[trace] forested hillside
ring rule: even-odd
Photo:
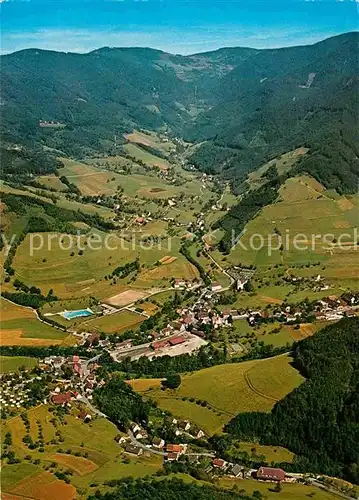
[[[241,186],[237,179],[244,180],[246,173],[279,154],[299,146],[308,145],[310,152],[297,168],[311,173],[327,187],[335,188],[342,192],[352,192],[355,188],[358,177],[356,119],[358,80],[356,54],[358,33],[351,33],[332,38],[311,46],[264,50],[232,48],[190,56],[177,56],[150,49],[120,49],[104,48],[82,55],[32,49],[2,56],[2,136],[5,141],[34,145],[45,144],[69,155],[80,156],[100,151],[114,152],[114,144],[120,145],[122,133],[136,127],[163,130],[201,144],[190,160],[199,168],[209,172],[217,172],[236,180],[235,187]],[[55,127],[39,127],[40,120],[56,122]]]
[[[188,130],[189,138],[198,141],[208,140],[196,152],[193,158],[196,165],[211,171],[221,171],[225,161],[226,176],[244,179],[246,172],[283,152],[301,145],[309,146],[312,154],[304,159],[298,169],[311,173],[327,187],[335,188],[342,192],[352,192],[354,183],[358,176],[356,122],[358,75],[356,59],[357,33],[339,36],[311,46],[259,51],[238,65],[218,83],[217,92],[221,101],[209,111],[202,114]]]
[[[207,485],[195,484],[197,483],[188,484],[176,478],[157,481],[153,481],[139,480],[135,481],[131,478],[127,478],[123,480],[119,480],[119,484],[117,488],[110,492],[102,494],[99,492],[94,496],[89,497],[89,500],[101,499],[104,500],[139,500],[137,499],[165,500],[169,499],[176,500],[180,500],[184,499],[189,500],[242,500],[249,499],[250,497],[236,492],[221,489]]]
[[[158,50],[134,48],[130,49],[102,48],[86,54],[63,53],[33,49],[2,56],[1,94],[2,112],[1,132],[4,145],[2,177],[6,179],[15,172],[17,176],[50,173],[58,167],[56,156],[84,157],[99,154],[125,154],[123,134],[136,128],[162,131],[197,145],[187,153],[187,161],[203,171],[220,175],[230,181],[235,195],[248,191],[246,175],[268,161],[294,149],[305,146],[309,151],[294,165],[290,173],[309,173],[328,189],[334,189],[341,194],[356,192],[359,179],[357,109],[358,83],[357,46],[359,33],[348,33],[308,46],[261,50],[244,48],[225,48],[217,51],[189,56],[172,55]],[[226,232],[220,246],[227,252],[232,246],[232,230],[237,237],[245,225],[264,205],[273,202],[283,178],[277,177],[255,194],[250,193],[216,225]]]
[[[259,439],[262,444],[282,445],[296,453],[298,462],[305,469],[342,477],[358,483],[359,477],[359,318],[347,318],[322,330],[312,337],[299,342],[294,350],[294,365],[308,380],[278,403],[270,414],[258,413],[246,413],[238,415],[228,426],[227,431],[239,438],[245,440]]]

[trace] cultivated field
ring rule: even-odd
[[[149,131],[143,132],[135,130],[130,134],[125,134],[125,138],[130,142],[137,144],[141,144],[146,146],[150,146],[161,151],[165,153],[169,151],[174,149],[175,147],[174,143],[168,138],[160,137],[156,134]]]
[[[241,241],[244,247],[237,244],[226,258],[215,249],[211,254],[226,267],[242,265],[255,265],[255,294],[242,293],[234,306],[255,308],[264,307],[268,304],[279,304],[286,299],[290,302],[299,302],[307,297],[311,300],[319,299],[329,295],[342,294],[345,289],[359,290],[359,276],[357,262],[358,254],[355,231],[358,225],[359,196],[345,197],[324,189],[316,180],[308,176],[300,176],[286,180],[280,191],[280,195],[277,202],[263,208],[255,218],[248,223]],[[279,282],[285,274],[292,274],[299,277],[314,278],[319,274],[330,287],[330,291],[313,292],[309,287],[299,288],[287,283]],[[301,238],[297,249],[294,245],[294,237]],[[341,238],[342,248],[337,242]],[[307,247],[301,251],[301,244]]]
[[[160,266],[169,270],[163,272],[165,276],[158,275],[157,282],[146,279],[146,273],[154,266],[154,276],[158,269],[155,265],[160,259],[168,254],[169,246],[171,246],[171,251],[176,254],[179,248],[180,242],[179,238],[173,238],[170,245],[166,240],[162,241],[161,248],[157,244],[150,247],[141,246],[132,240],[128,241],[112,234],[107,247],[99,244],[95,245],[88,244],[82,254],[78,254],[77,243],[68,250],[64,250],[64,242],[70,239],[62,239],[57,233],[42,233],[46,244],[42,251],[30,251],[31,241],[31,236],[28,235],[18,248],[13,263],[15,270],[16,277],[25,282],[37,285],[46,293],[52,288],[58,297],[65,299],[91,295],[101,298],[110,297],[127,290],[129,286],[124,286],[126,280],[117,280],[116,284],[104,278],[117,267],[126,263],[139,259],[142,266],[144,277],[141,284],[135,283],[137,287],[149,288],[153,286],[168,283],[171,276],[186,277],[190,269],[183,257],[169,266]],[[97,234],[105,239],[106,233],[94,232],[90,234]],[[132,279],[131,274],[127,280]],[[83,236],[82,243],[86,240]],[[116,252],[112,248],[117,248]]]
[[[289,171],[293,166],[302,156],[308,152],[308,148],[299,148],[284,154],[280,157],[270,161],[258,169],[248,175],[248,181],[252,189],[257,188],[263,184],[266,179],[262,179],[262,177],[267,171],[270,167],[275,166],[277,170],[280,175],[285,173]]]
[[[319,330],[325,327],[329,323],[322,321],[313,323],[301,324],[297,330],[293,325],[283,325],[282,323],[276,322],[269,324],[263,324],[252,328],[245,319],[241,320],[236,320],[233,322],[234,334],[229,336],[239,341],[245,346],[247,346],[248,338],[255,337],[258,341],[262,341],[268,345],[272,344],[276,347],[279,347],[287,345],[313,335]]]
[[[156,156],[143,149],[135,144],[129,143],[124,146],[125,151],[132,157],[145,163],[150,166],[157,167],[162,170],[168,170],[169,164],[167,160]]]
[[[110,305],[117,307],[121,307],[135,302],[146,297],[148,295],[146,292],[138,290],[127,290],[105,300],[104,302]]]
[[[111,334],[124,332],[125,330],[132,329],[138,327],[141,322],[147,318],[140,314],[135,313],[130,311],[125,310],[118,313],[113,314],[104,316],[91,320],[85,322],[81,324],[80,330],[88,331],[88,330],[100,332],[103,332],[107,334]]]
[[[20,416],[13,418],[2,424],[2,436],[9,430],[12,434],[13,444],[11,448],[21,460],[20,464],[4,466],[1,471],[3,494],[18,495],[22,498],[38,500],[69,500],[75,498],[85,498],[96,491],[89,486],[93,483],[100,484],[107,480],[130,476],[139,477],[154,473],[162,467],[162,461],[160,457],[132,457],[128,455],[124,463],[123,448],[114,440],[118,432],[116,427],[105,419],[96,418],[89,424],[85,424],[77,417],[75,409],[70,415],[65,415],[65,424],[56,418],[56,427],[51,421],[55,415],[49,411],[48,405],[42,405],[27,411],[30,422],[30,434],[36,441],[38,432],[37,420],[41,422],[45,445],[43,454],[37,450],[29,450],[22,440],[25,434],[25,428]],[[52,472],[71,469],[73,473],[70,486],[62,481],[58,481]],[[64,440],[56,445],[52,444],[51,440],[56,439],[57,430],[61,434]],[[41,464],[35,465],[24,459],[24,455],[30,455],[32,460],[39,459]],[[54,463],[58,464],[46,471],[43,469]],[[78,452],[82,455],[86,453],[86,458],[73,455]]]
[[[0,316],[1,320],[0,335],[0,344],[5,346],[16,345],[30,346],[67,345],[71,345],[75,342],[74,337],[41,322],[36,318],[35,313],[31,309],[13,304],[1,298],[0,301]]]
[[[78,475],[83,476],[92,472],[98,469],[97,464],[91,460],[87,459],[88,458],[74,456],[61,453],[57,453],[49,457],[54,461],[71,469],[77,473]]]
[[[303,379],[300,375],[290,364],[290,359],[286,356],[277,356],[277,357],[234,364],[220,365],[182,376],[181,386],[176,390],[160,391],[158,380],[145,382],[141,380],[134,380],[129,382],[134,389],[158,402],[159,407],[169,411],[181,418],[188,418],[209,434],[219,432],[223,426],[238,413],[249,411],[270,411],[276,402],[282,398],[301,383]],[[190,401],[190,397],[196,400],[204,400],[209,404],[205,407]]]
[[[308,486],[303,484],[294,483],[292,484],[288,483],[282,485],[282,490],[278,493],[274,491],[273,484],[274,483],[268,484],[254,480],[246,480],[244,481],[236,479],[224,478],[219,481],[220,486],[230,489],[237,487],[245,490],[245,494],[252,495],[254,491],[259,491],[263,496],[265,498],[269,500],[302,500],[308,498],[313,498],[316,500],[338,500],[339,497],[336,495],[312,486]]]

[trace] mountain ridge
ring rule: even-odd
[[[276,49],[224,48],[215,51],[187,56],[175,55],[151,48],[103,48],[84,54],[29,49],[2,56],[1,95],[3,118],[1,128],[3,141],[39,147],[46,146],[77,158],[102,153],[113,154],[115,143],[124,143],[123,134],[141,128],[165,132],[199,145],[188,161],[207,173],[219,174],[231,182],[236,192],[241,192],[248,173],[277,156],[301,146],[308,147],[309,153],[297,167],[312,174],[327,187],[344,192],[353,192],[359,179],[357,122],[358,70],[356,58],[359,32],[349,32],[314,44]],[[45,130],[38,126],[41,120],[61,122],[64,128]]]

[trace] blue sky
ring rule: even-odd
[[[0,0],[2,20],[1,52],[5,53],[31,47],[67,51],[86,52],[102,46],[147,46],[177,53],[186,54],[216,49],[225,46],[244,46],[267,48],[312,43],[337,34],[358,29],[358,3],[353,0],[148,0]]]

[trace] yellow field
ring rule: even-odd
[[[105,300],[104,302],[110,305],[121,307],[135,302],[142,299],[148,295],[146,292],[138,290],[127,290]]]
[[[166,261],[164,265],[142,272],[139,278],[140,282],[156,282],[164,280],[168,281],[172,278],[181,278],[192,281],[199,276],[197,268],[187,261],[183,256],[179,256],[178,258],[174,258],[171,262]]]
[[[279,191],[281,200],[285,202],[300,202],[304,200],[318,199],[322,194],[325,190],[323,186],[313,178],[308,176],[298,176],[300,177],[292,178],[288,179],[286,183],[281,187]]]
[[[139,307],[146,313],[150,315],[151,315],[155,314],[158,310],[158,306],[150,302],[146,302],[139,305]]]
[[[39,321],[36,317],[35,312],[31,309],[16,305],[0,297],[0,319],[1,323],[0,330],[0,344],[6,346],[16,345],[19,346],[31,346],[68,345],[73,345],[77,342],[73,336],[49,326]]]
[[[132,133],[124,135],[125,139],[136,144],[142,144],[146,146],[150,146],[159,150],[164,151],[168,151],[175,148],[175,146],[172,141],[167,138],[162,138],[158,136],[158,135],[154,133],[149,131],[146,133],[140,131],[134,130]]]
[[[160,408],[170,411],[181,418],[188,418],[209,434],[219,432],[223,426],[238,413],[250,411],[270,411],[275,403],[304,381],[303,377],[290,365],[290,358],[284,355],[262,360],[255,360],[242,363],[236,363],[216,366],[183,376],[181,386],[176,390],[161,391],[159,387],[160,380],[138,380],[129,382],[134,389],[157,401]],[[199,399],[209,402],[206,408],[188,400],[191,398]],[[183,402],[182,397],[188,398]]]
[[[130,463],[123,463],[123,448],[115,441],[115,437],[119,432],[115,425],[102,418],[94,418],[92,422],[88,424],[83,423],[77,416],[78,410],[74,410],[71,414],[65,416],[65,425],[56,417],[56,428],[51,421],[54,416],[47,405],[41,405],[27,411],[30,423],[30,435],[37,440],[38,428],[37,420],[41,422],[45,445],[45,451],[41,453],[37,450],[29,450],[22,440],[25,435],[25,427],[20,416],[2,422],[1,429],[2,437],[6,432],[11,431],[13,442],[11,448],[22,460],[20,464],[4,466],[1,471],[3,495],[7,494],[11,500],[11,495],[18,495],[22,498],[38,500],[69,500],[73,498],[87,498],[91,491],[89,485],[93,482],[102,483],[107,480],[129,476],[140,477],[155,473],[162,468],[162,457],[129,457]],[[67,485],[62,481],[58,481],[53,474],[42,469],[52,462],[58,463],[56,470],[66,469],[72,469],[71,485]],[[33,459],[40,459],[42,463],[38,466],[28,463],[23,457],[30,454]],[[58,429],[65,440],[54,445],[49,442],[55,438]],[[87,453],[87,458],[74,456],[78,451],[82,454]],[[59,448],[65,451],[70,449],[73,454],[59,453]],[[80,489],[77,494],[75,488]]]
[[[176,260],[177,258],[178,257],[170,256],[166,256],[159,260],[160,263],[164,265],[165,264],[170,264]]]
[[[32,309],[20,306],[8,301],[1,297],[0,298],[0,318],[1,322],[9,320],[24,318],[32,318],[36,317],[34,312]]]
[[[36,317],[35,312],[31,309],[16,305],[0,297],[0,319],[1,323],[0,330],[0,344],[6,346],[16,345],[27,346],[72,345],[76,343],[75,337],[51,327],[39,321]]]
[[[61,236],[55,233],[43,233],[43,237],[46,243],[42,251],[34,252],[32,256],[30,251],[31,239],[29,234],[19,247],[16,253],[13,264],[16,272],[16,277],[27,283],[32,283],[39,286],[45,294],[52,288],[56,295],[62,299],[93,295],[100,298],[111,297],[128,289],[123,280],[119,280],[114,286],[110,280],[106,280],[105,276],[118,266],[134,260],[139,257],[141,263],[149,267],[153,266],[163,257],[168,254],[168,246],[166,241],[162,241],[162,248],[153,247],[149,248],[138,246],[132,247],[132,243],[119,238],[115,234],[111,235],[110,246],[118,249],[115,251],[100,245],[90,248],[90,244],[83,250],[83,255],[79,255],[77,247],[63,250]],[[168,266],[160,266],[164,269],[172,267],[175,274],[185,278],[191,269],[183,258]],[[144,279],[142,285],[136,283],[137,287],[151,288],[154,283]],[[180,243],[179,239],[172,239],[173,252],[177,252]],[[95,232],[104,239],[107,234]],[[144,274],[149,271],[142,270]],[[158,268],[155,267],[155,275]],[[161,281],[160,275],[157,281]]]
[[[74,337],[71,335],[65,335],[63,340],[54,339],[38,338],[34,338],[32,337],[28,338],[24,337],[24,330],[16,330],[10,329],[8,330],[0,330],[0,344],[4,346],[39,346],[62,345],[72,345],[76,343]]]

